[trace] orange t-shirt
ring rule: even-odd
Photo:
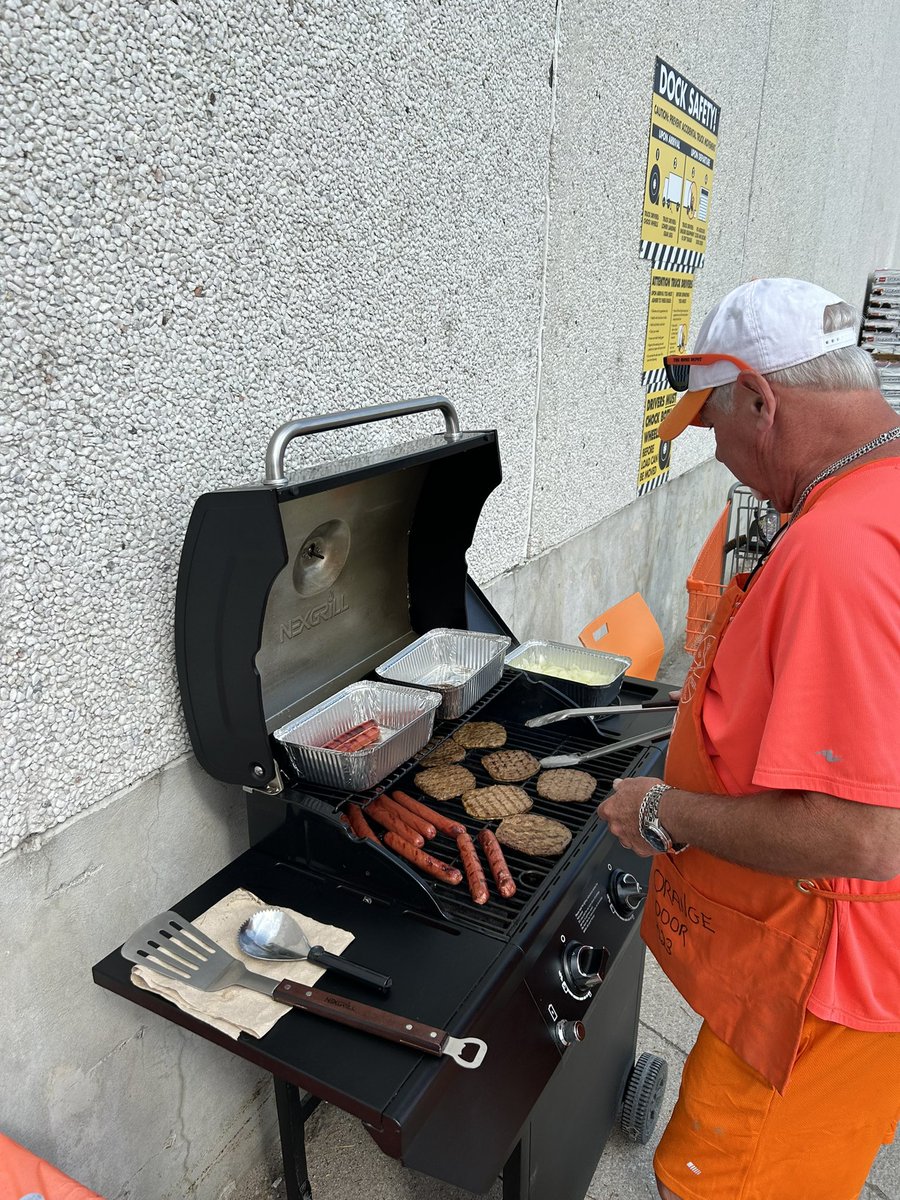
[[[728,794],[743,795],[774,789],[810,790],[869,805],[900,807],[900,516],[900,458],[866,464],[837,481],[787,530],[758,574],[717,650],[702,711],[707,753]],[[816,1016],[859,1030],[900,1031],[900,901],[877,904],[837,902],[831,936],[808,1006]],[[900,877],[887,883],[836,878],[829,886],[842,893],[900,892]]]

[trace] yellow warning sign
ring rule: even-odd
[[[648,393],[645,398],[643,429],[637,483],[638,493],[643,494],[664,482],[667,477],[670,463],[670,442],[660,440],[658,431],[659,425],[674,405],[676,397],[675,391],[667,389]]]
[[[707,242],[707,231],[710,217],[720,114],[720,108],[674,68],[657,57],[655,67],[649,142],[641,232],[641,254],[658,265],[693,272],[701,265]]]
[[[663,371],[663,357],[667,354],[686,353],[691,313],[694,277],[676,272],[653,271],[651,275],[643,363],[645,382],[663,384],[661,375],[655,380],[646,380],[648,373]]]

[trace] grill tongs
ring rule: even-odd
[[[671,733],[671,728],[667,727],[649,731],[579,754],[557,755],[540,759],[540,766],[546,769],[574,767],[581,763],[604,757],[621,750],[666,739]],[[532,718],[525,722],[526,726],[534,728],[579,716],[589,717],[626,714],[648,711],[675,711],[679,705],[669,702],[652,702],[645,705],[625,705],[595,708],[573,709],[564,709]]]
[[[123,946],[121,952],[126,959],[176,981],[204,991],[219,991],[230,986],[248,987],[282,1003],[434,1056],[447,1055],[464,1068],[477,1068],[487,1053],[487,1044],[479,1038],[454,1038],[445,1031],[291,980],[276,981],[249,969],[189,922],[171,910],[148,921]],[[475,1051],[469,1058],[462,1057],[466,1050]]]
[[[642,705],[621,705],[587,708],[569,708],[534,717],[526,721],[525,725],[530,728],[534,728],[576,717],[591,717],[610,716],[643,712],[648,711],[675,711],[679,705],[668,701],[652,702]]]

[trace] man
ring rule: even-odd
[[[762,279],[738,287],[715,307],[702,326],[694,354],[666,359],[671,385],[687,391],[659,428],[668,441],[693,423],[714,430],[717,457],[743,482],[789,517],[759,568],[730,584],[685,681],[667,759],[665,785],[648,778],[620,780],[598,810],[623,845],[654,859],[641,932],[663,969],[705,1021],[684,1070],[678,1103],[655,1156],[657,1186],[662,1200],[851,1200],[859,1194],[880,1144],[891,1140],[900,1108],[900,738],[895,726],[900,710],[900,424],[878,390],[873,363],[856,344],[855,312],[835,295],[802,280]]]

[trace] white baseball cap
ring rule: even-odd
[[[856,344],[857,334],[854,327],[827,333],[823,330],[824,309],[828,306],[842,301],[840,297],[812,283],[790,278],[766,278],[742,284],[721,300],[706,317],[691,354],[726,354],[740,359],[759,374],[767,374],[809,361],[835,349]],[[659,427],[660,440],[673,440],[690,424],[698,424],[696,418],[713,388],[733,382],[741,374],[741,368],[732,362],[722,361],[707,365],[691,365],[687,389]]]

